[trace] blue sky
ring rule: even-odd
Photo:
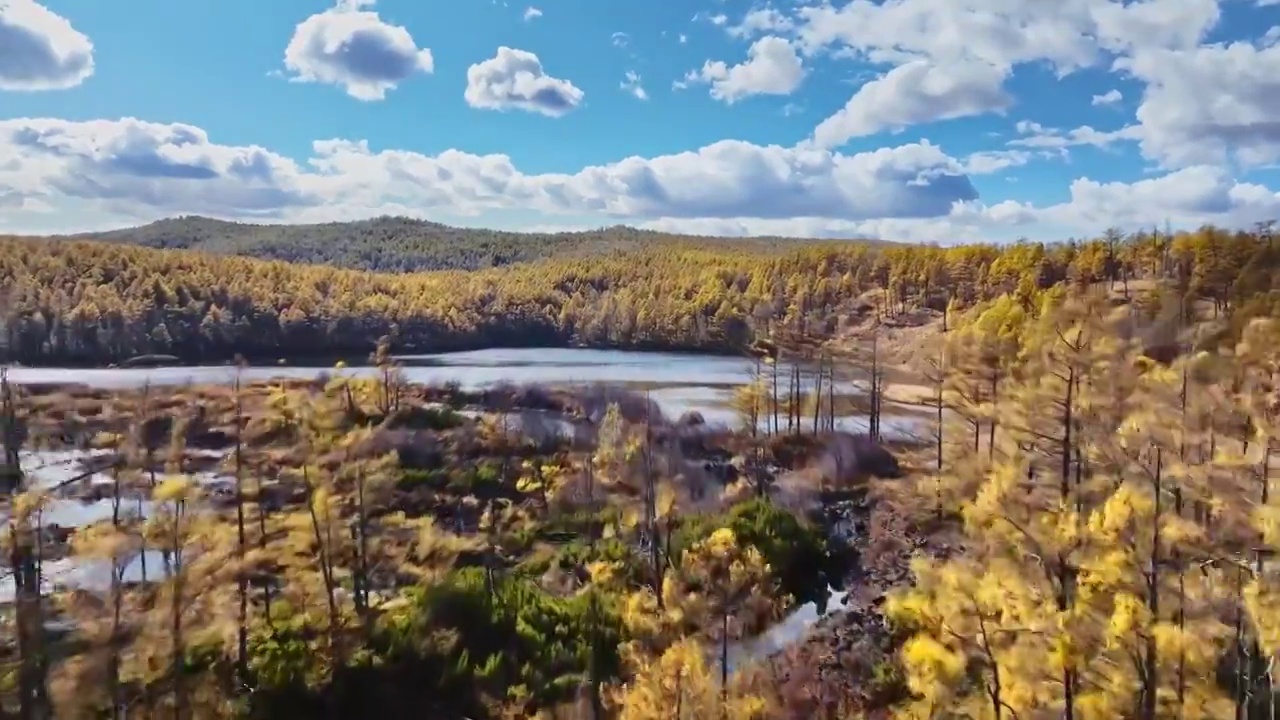
[[[521,229],[573,229],[620,223],[682,232],[884,238],[929,241],[1055,239],[1158,224],[1243,226],[1280,216],[1280,0],[853,0],[535,1],[277,0],[182,3],[169,1],[0,0],[0,233],[62,232],[117,227],[189,213],[263,222],[311,222],[403,213],[453,224]]]

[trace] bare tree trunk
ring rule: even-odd
[[[180,545],[181,523],[186,504],[180,501],[175,503],[170,550],[173,563],[171,567],[173,588],[170,610],[171,636],[171,668],[174,699],[173,716],[174,720],[183,720],[187,715],[187,698],[185,680],[185,643],[182,619],[182,604],[185,580],[182,552]]]
[[[823,377],[821,356],[817,360],[817,368],[815,376],[815,395],[813,425],[813,435],[817,435],[819,431],[819,425],[822,402],[822,385]]]
[[[38,524],[34,534],[26,518],[9,518],[10,548],[9,559],[15,586],[14,619],[19,666],[18,670],[19,716],[22,720],[41,720],[50,716],[45,688],[45,655],[39,560],[41,536]],[[24,478],[20,458],[21,436],[13,390],[4,371],[0,370],[0,437],[4,444],[3,492],[14,494],[20,491]]]
[[[798,364],[793,367],[792,373],[793,375],[793,407],[794,423],[793,434],[798,435],[801,433],[802,390],[801,372]]]
[[[651,408],[651,401],[648,391],[646,391],[644,462],[645,508],[646,533],[649,537],[654,594],[661,594],[662,576],[660,537],[657,525],[656,477],[653,466],[652,455],[653,436],[650,412]],[[776,368],[774,379],[775,401],[775,414],[774,418],[776,426]]]
[[[366,498],[366,479],[363,470],[358,470],[356,479],[357,503],[356,543],[358,556],[355,577],[355,601],[363,622],[365,632],[372,632],[372,619],[370,612],[370,574],[368,540],[368,512]]]
[[[836,423],[835,392],[834,393],[835,381],[834,358],[829,356],[828,361],[828,392],[829,430],[834,432]]]
[[[721,646],[720,658],[721,680],[721,712],[722,718],[727,717],[728,701],[728,678],[729,674],[728,665],[728,610],[721,609]]]
[[[881,431],[880,424],[882,385],[881,369],[879,365],[878,350],[878,331],[872,335],[871,401],[871,413],[869,421],[869,435],[871,440],[880,441]]]
[[[994,460],[994,444],[997,425],[996,415],[993,411],[992,417],[989,422],[988,433],[988,461]],[[991,395],[990,399],[994,410],[997,402],[998,379],[998,374],[994,367],[992,370],[990,391]]]
[[[108,641],[107,675],[108,691],[112,703],[111,716],[114,720],[119,720],[123,717],[124,709],[120,676],[121,660],[120,656],[123,595],[123,574],[126,567],[124,561],[113,553],[111,569],[111,583],[110,590],[112,610],[112,618]],[[119,470],[112,470],[112,525],[117,533],[122,531],[120,515],[121,498],[121,482]]]
[[[1076,388],[1076,368],[1073,361],[1066,379],[1066,393],[1064,403],[1062,453],[1061,462],[1060,495],[1063,506],[1071,506],[1071,460],[1075,439],[1072,433],[1074,422],[1074,392]],[[1072,601],[1071,587],[1074,581],[1073,573],[1068,564],[1067,558],[1060,552],[1057,559],[1057,607],[1060,612],[1065,612],[1071,607]],[[1069,665],[1064,665],[1062,673],[1063,697],[1063,720],[1075,720],[1075,700],[1076,678],[1074,669]]]
[[[772,388],[772,402],[771,406],[772,422],[772,430],[771,435],[775,435],[779,432],[778,409],[778,354],[775,352],[773,357],[771,378]]]
[[[1161,518],[1163,489],[1162,482],[1162,449],[1157,447],[1155,451],[1155,466],[1152,483],[1154,514],[1152,522],[1152,546],[1147,575],[1147,595],[1148,607],[1152,618],[1159,618],[1160,608],[1159,567],[1160,569]],[[1145,720],[1156,720],[1157,698],[1159,684],[1158,657],[1154,633],[1148,633],[1145,641],[1143,670],[1142,715]]]
[[[324,509],[326,515],[323,531],[321,520],[313,502],[315,492],[306,467],[303,471],[304,482],[308,489],[307,505],[317,549],[317,562],[320,568],[325,590],[329,624],[328,630],[331,649],[335,658],[335,669],[342,666],[341,658],[339,624],[339,615],[336,596],[337,586],[333,571],[332,560],[330,553],[330,545],[327,541],[329,533],[328,508]]]
[[[239,685],[238,693],[247,689],[249,685],[248,668],[248,570],[245,566],[247,551],[246,523],[244,503],[243,450],[243,430],[244,426],[243,401],[240,373],[238,369],[234,387],[235,397],[236,429],[234,452],[234,473],[237,531],[237,560],[239,564],[237,582],[238,603],[237,628],[237,654],[236,665]]]

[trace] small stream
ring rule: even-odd
[[[766,658],[782,650],[803,638],[809,629],[819,620],[842,609],[847,592],[829,587],[829,594],[825,608],[820,612],[816,603],[808,602],[795,609],[779,622],[760,635],[729,645],[728,661],[729,671],[733,672],[745,664]]]

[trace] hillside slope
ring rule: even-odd
[[[77,235],[72,237],[166,249],[190,249],[216,253],[383,272],[410,272],[432,270],[474,270],[551,257],[598,254],[661,243],[733,243],[764,246],[805,242],[779,238],[706,238],[665,234],[621,226],[578,232],[546,233],[523,233],[474,228],[461,228],[405,217],[382,217],[368,220],[304,225],[264,225],[222,221],[196,215],[162,220],[138,227]]]

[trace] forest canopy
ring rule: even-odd
[[[77,235],[73,239],[98,240],[162,249],[184,249],[380,272],[413,272],[437,270],[474,270],[567,255],[589,255],[638,249],[648,246],[696,241],[711,244],[747,245],[763,251],[775,243],[799,244],[807,241],[785,238],[699,238],[617,226],[574,232],[521,232],[455,227],[418,219],[387,216],[360,221],[313,224],[256,224],[224,221],[198,216],[185,216],[157,221],[140,227]]]
[[[1159,279],[1183,299],[1210,301],[1221,316],[1230,313],[1237,325],[1276,306],[1276,252],[1269,226],[1246,232],[1206,227],[1178,234],[1109,232],[1101,239],[1055,244],[889,246],[850,242],[773,244],[696,241],[635,243],[633,248],[592,254],[565,254],[486,270],[392,274],[96,242],[37,239],[0,239],[0,313],[6,357],[25,364],[118,362],[143,353],[170,354],[189,361],[225,361],[240,353],[252,359],[365,353],[380,337],[390,335],[397,351],[434,352],[497,346],[574,346],[739,352],[760,336],[787,329],[824,336],[871,307],[867,293],[889,314],[919,304],[948,312],[1006,294],[1025,304],[1039,289],[1104,282],[1126,286],[1135,279]]]

